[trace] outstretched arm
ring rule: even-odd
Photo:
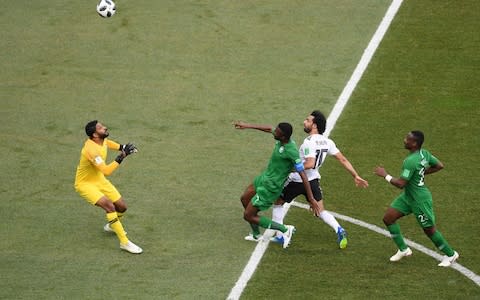
[[[272,133],[273,127],[270,125],[264,125],[252,124],[240,121],[236,121],[232,124],[234,125],[236,129],[255,129],[269,133]]]
[[[118,150],[121,151],[126,152],[127,155],[138,152],[138,148],[132,143],[122,144],[120,144],[114,141],[107,139],[107,147],[110,149]]]
[[[408,182],[408,181],[402,178],[395,178],[388,174],[384,168],[379,166],[378,165],[375,169],[374,173],[379,176],[384,178],[391,184],[400,189],[404,189],[403,188]]]
[[[345,156],[340,152],[339,152],[333,156],[335,156],[335,157],[343,166],[354,178],[355,183],[357,187],[361,187],[365,188],[368,187],[368,181],[367,181],[360,177],[356,171],[353,166]]]
[[[120,144],[112,140],[108,139],[106,139],[106,143],[108,148],[113,150],[117,150],[121,151],[123,145]]]

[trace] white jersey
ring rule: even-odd
[[[315,158],[315,163],[314,168],[304,170],[307,176],[309,181],[321,177],[318,170],[325,160],[327,155],[335,155],[340,152],[332,140],[323,136],[319,134],[313,134],[305,138],[299,150],[300,157],[304,163],[306,159],[311,157]],[[291,172],[287,181],[302,182],[300,175],[296,172]]]

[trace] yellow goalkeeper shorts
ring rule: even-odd
[[[105,196],[114,203],[120,199],[121,195],[115,187],[111,182],[105,179],[101,181],[95,182],[88,182],[76,184],[75,187],[76,191],[86,200],[93,205],[95,205],[99,199]]]

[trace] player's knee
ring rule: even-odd
[[[127,206],[123,198],[122,198],[115,202],[114,201],[115,210],[118,212],[122,213],[126,212],[127,208]]]
[[[435,234],[436,230],[436,228],[434,227],[430,227],[428,228],[424,228],[423,230],[425,234],[429,237],[433,236]]]
[[[248,204],[250,201],[250,199],[244,195],[243,194],[240,198],[240,200],[244,208],[246,208]]]
[[[116,211],[121,213],[125,213],[127,209],[127,206],[125,205],[115,205],[115,209]]]
[[[394,223],[394,219],[393,221],[388,215],[385,215],[383,218],[383,223],[387,226],[392,225]]]
[[[102,198],[98,201],[97,201],[96,205],[102,208],[108,213],[115,212],[116,210],[114,205],[112,202],[105,198]]]
[[[395,209],[390,207],[385,213],[383,219],[384,224],[387,226],[394,224],[397,220],[403,216],[404,214],[399,211]]]
[[[253,217],[250,213],[246,212],[245,211],[243,217],[245,221],[250,222],[252,221],[252,217]]]

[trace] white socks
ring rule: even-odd
[[[282,205],[273,205],[272,212],[272,221],[277,222],[275,223],[283,224],[283,220],[285,216],[285,214],[284,209]]]
[[[337,232],[340,226],[339,224],[333,215],[328,212],[328,211],[325,210],[321,212],[319,218],[320,218],[327,224],[334,229],[335,232]]]
[[[337,232],[340,225],[332,214],[325,210],[320,213],[319,219],[320,218],[321,219],[332,228],[333,228],[335,232]],[[273,205],[272,212],[272,219],[273,221],[278,223],[283,224],[283,222],[285,215],[284,207],[281,205]]]

